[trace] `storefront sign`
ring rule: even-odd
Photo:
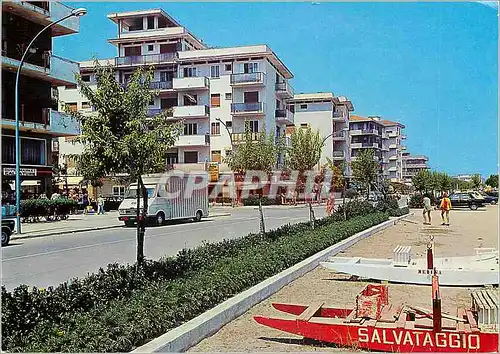
[[[210,183],[211,182],[218,182],[219,178],[219,164],[217,163],[210,163],[209,166]]]
[[[20,176],[31,177],[37,176],[37,169],[35,168],[20,168]],[[6,176],[15,176],[16,174],[16,169],[14,168],[3,168],[3,175]]]

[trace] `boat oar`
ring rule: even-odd
[[[434,317],[433,316],[432,314],[432,310],[431,310],[417,306],[406,305],[410,308],[416,311],[425,315],[430,318]],[[466,320],[450,315],[449,313],[443,312],[442,315],[442,317],[466,323]]]

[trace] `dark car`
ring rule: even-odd
[[[452,207],[467,207],[472,210],[476,210],[480,207],[483,207],[487,200],[483,198],[478,198],[475,193],[465,192],[459,193],[454,193],[449,196],[451,203]],[[442,197],[440,197],[437,202],[437,206],[439,207]]]
[[[2,247],[8,245],[10,241],[10,237],[12,234],[14,230],[15,224],[14,220],[6,219],[2,219],[2,228],[1,245]]]
[[[498,193],[496,196],[492,193],[488,193],[482,192],[481,194],[484,198],[486,202],[493,205],[498,203]]]

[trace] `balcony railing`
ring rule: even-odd
[[[177,53],[173,52],[169,53],[153,54],[147,55],[133,56],[115,57],[115,65],[118,66],[142,65],[147,64],[155,64],[172,61],[177,58]]]
[[[293,88],[288,82],[284,81],[282,82],[277,82],[275,86],[275,89],[277,93],[290,98],[294,96],[294,92]]]
[[[233,143],[239,143],[245,141],[246,137],[246,133],[232,133],[231,135],[231,139]],[[257,133],[254,132],[250,133],[250,138],[252,141],[256,141],[259,139],[260,133]]]
[[[206,77],[186,77],[182,78],[174,78],[173,83],[173,87],[177,90],[184,90],[203,89],[207,89],[210,87],[209,83],[209,79]]]
[[[346,138],[346,132],[342,131],[337,131],[339,132],[334,132],[332,135],[333,138],[337,140],[341,140]]]
[[[344,152],[342,151],[333,151],[332,156],[335,159],[343,159],[345,156]]]
[[[332,116],[334,120],[340,121],[344,121],[345,120],[345,116],[344,113],[340,112],[334,112]]]
[[[178,146],[205,146],[210,145],[210,135],[208,134],[199,134],[195,135],[182,135],[178,137],[178,140],[175,145]]]
[[[184,117],[188,118],[192,117],[193,118],[201,118],[208,117],[210,113],[210,107],[207,105],[195,105],[191,106],[175,106],[173,115],[177,118],[184,118]]]
[[[157,115],[165,111],[167,112],[167,117],[173,117],[173,108],[168,109],[166,108],[154,108],[152,109],[148,109],[147,114],[148,117],[152,117]]]
[[[171,89],[173,88],[173,81],[153,81],[155,82],[150,82],[149,88],[152,89],[156,90]]]
[[[286,122],[292,124],[293,124],[294,120],[294,113],[292,112],[288,109],[279,109],[275,110],[275,115],[276,121],[281,122]]]
[[[264,103],[262,102],[248,102],[246,103],[232,103],[231,106],[231,112],[236,114],[239,113],[264,113]]]
[[[231,74],[230,81],[231,85],[246,84],[263,84],[265,80],[265,73],[261,72],[258,72],[254,73],[249,73]]]

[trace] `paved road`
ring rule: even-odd
[[[136,240],[135,229],[121,227],[113,229],[52,236],[30,239],[12,240],[11,245],[2,248],[2,282],[9,290],[21,284],[32,286],[45,287],[58,284],[71,278],[84,276],[114,262],[130,263],[135,261]],[[258,210],[249,209],[231,210],[232,216],[209,219],[196,223],[189,222],[148,228],[146,232],[145,247],[146,258],[155,259],[165,255],[173,255],[183,248],[189,248],[199,245],[204,241],[217,241],[226,238],[236,238],[259,230]],[[273,229],[288,223],[295,223],[309,220],[309,208],[265,208],[266,229]],[[324,206],[315,209],[316,217],[324,217]]]

